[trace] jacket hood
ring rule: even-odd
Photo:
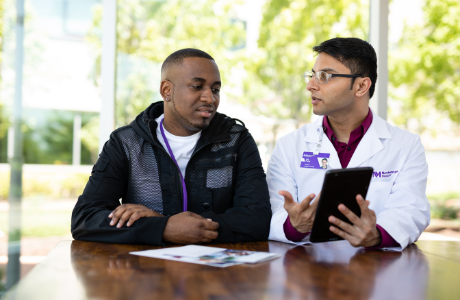
[[[155,134],[157,125],[155,119],[162,115],[164,112],[164,103],[162,100],[157,102],[153,103],[145,110],[138,115],[130,124],[137,134],[145,140],[153,144],[159,143]],[[202,131],[202,136],[200,140],[200,144],[204,143],[205,144],[221,141],[231,140],[230,134],[232,126],[236,125],[237,119],[233,119],[223,114],[216,112],[208,127]],[[244,130],[246,130],[243,122],[237,120],[243,124],[239,126]]]

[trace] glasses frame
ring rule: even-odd
[[[318,84],[326,84],[328,83],[330,78],[333,77],[339,77],[352,78],[356,78],[360,77],[364,78],[365,77],[361,75],[345,74],[331,74],[324,71],[313,72],[311,71],[306,71],[303,75],[304,78],[306,83],[308,84],[308,83],[312,78],[314,76]],[[319,75],[323,73],[326,74],[326,82],[324,83],[320,82]]]

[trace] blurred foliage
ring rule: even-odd
[[[9,129],[10,124],[7,112],[7,107],[0,102],[0,140],[4,139],[7,135],[8,127]]]
[[[6,273],[4,268],[0,268],[0,298],[1,298],[3,294],[6,290],[6,285],[5,287],[4,281],[5,273]]]
[[[433,114],[433,107],[440,113],[439,119],[448,118],[458,125],[460,124],[460,78],[460,23],[458,19],[460,12],[460,2],[456,0],[431,0],[426,2],[423,8],[424,14],[424,24],[411,27],[406,26],[401,39],[396,49],[392,51],[389,61],[390,84],[396,89],[390,89],[390,96],[398,101],[398,109],[390,108],[391,116],[394,122],[406,127],[411,119],[417,121],[417,131],[423,131],[432,126],[423,120],[428,116]]]
[[[296,119],[299,123],[309,121],[311,116],[311,107],[308,93],[306,91],[306,85],[302,76],[305,71],[310,70],[313,66],[315,58],[312,48],[325,40],[338,36],[345,37],[351,36],[366,39],[368,28],[368,1],[352,0],[268,0],[264,6],[257,51],[253,53],[244,54],[241,60],[243,69],[247,71],[242,80],[244,89],[240,101],[250,107],[255,113],[278,119]]]
[[[99,148],[99,129],[100,131],[99,122],[99,115],[91,117],[85,125],[82,125],[81,134],[81,139],[82,145],[88,149],[90,156],[92,164],[95,164],[98,158]]]
[[[63,179],[60,185],[59,184],[60,189],[58,190],[56,195],[59,195],[59,197],[68,198],[76,198],[82,194],[85,187],[87,183],[89,178],[89,174],[83,173],[85,174],[77,173]]]
[[[23,198],[36,197],[45,197],[49,199],[76,198],[82,194],[88,180],[89,174],[83,173],[74,173],[66,175],[55,173],[48,173],[34,174],[30,175],[25,172],[23,174]],[[8,199],[9,186],[10,176],[10,172],[0,172],[0,182],[2,183],[0,186],[0,200],[4,200]]]
[[[8,199],[9,190],[10,182],[10,173],[8,172],[0,172],[0,182],[2,183],[0,186],[0,200],[4,199]]]
[[[27,115],[37,113],[34,110],[25,114],[23,129],[24,158],[26,163],[37,164],[72,164],[73,134],[73,129],[74,113],[67,111],[45,111],[45,116],[46,122],[42,123],[35,122],[33,118],[27,118]],[[82,141],[81,150],[81,164],[94,164],[92,155],[97,157],[97,149],[91,148]],[[81,113],[82,121],[82,131],[89,122],[95,115],[94,113]]]
[[[436,201],[444,201],[450,199],[457,199],[460,197],[460,193],[451,191],[452,192],[448,192],[442,193],[426,195],[429,200]]]
[[[443,203],[435,202],[436,203],[431,203],[431,217],[437,219],[442,219],[446,220],[459,219],[460,208],[458,207],[452,207],[444,205]]]
[[[41,176],[37,176],[37,179],[32,178],[27,178],[27,180],[23,180],[23,184],[22,189],[23,197],[32,196],[48,196],[52,197],[53,191],[53,190],[49,182],[42,180],[38,179]],[[57,190],[55,194],[59,195]]]
[[[117,49],[118,53],[117,78],[124,81],[117,80],[116,107],[116,127],[128,124],[153,101],[159,100],[158,93],[160,83],[159,78],[160,65],[168,55],[180,49],[189,47],[201,49],[213,56],[219,66],[223,82],[227,83],[229,74],[235,54],[233,50],[243,48],[245,44],[245,23],[237,20],[232,8],[243,1],[223,0],[218,1],[208,0],[186,1],[177,0],[161,1],[148,1],[134,0],[132,1],[118,1],[117,30]],[[101,47],[100,33],[102,26],[102,5],[94,10],[93,26],[86,38],[100,51]],[[93,78],[95,83],[99,85],[100,77],[100,54],[94,65]],[[135,64],[140,65],[141,69],[127,66],[124,70],[123,59],[127,55],[136,62],[127,60],[127,64]],[[148,80],[156,75],[157,80]]]
[[[64,111],[60,112],[53,111],[49,116],[45,125],[41,128],[27,128],[24,132],[24,139],[25,161],[29,163],[37,163],[52,164],[57,163],[72,164],[73,128],[73,113]],[[42,147],[32,147],[37,144]]]
[[[6,162],[7,160],[7,135],[8,129],[10,125],[9,119],[6,110],[6,106],[2,105],[1,100],[0,98],[0,162]]]
[[[22,125],[23,139],[23,152],[25,163],[30,164],[72,164],[73,137],[73,124],[74,112],[62,111],[31,109],[24,110],[24,120]],[[97,161],[98,153],[98,140],[99,132],[98,123],[99,115],[94,113],[81,113],[82,117],[82,123],[81,136],[82,140],[81,151],[81,164],[93,164]],[[7,163],[7,136],[8,126],[5,124],[4,135],[1,135],[2,125],[0,124],[0,163]],[[38,122],[34,116],[40,116],[45,122]],[[5,113],[3,117],[0,115],[0,122],[8,119]],[[2,113],[2,106],[0,106],[0,114]]]
[[[427,195],[428,200],[429,199],[431,207],[430,209],[432,218],[443,219],[447,220],[452,219],[460,219],[460,192],[447,192],[445,193],[435,194],[431,195]]]

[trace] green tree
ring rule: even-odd
[[[5,292],[6,288],[4,282],[3,284],[4,273],[5,275],[5,271],[2,267],[0,270],[0,297]]]
[[[37,125],[30,121],[24,121],[22,130],[24,136],[23,149],[25,163],[34,164],[72,164],[73,130],[73,113],[69,111],[50,111],[46,113],[46,122],[42,124]],[[94,154],[94,149],[88,147],[86,143],[82,141],[81,152],[81,164],[93,164],[95,154],[97,158],[97,148]],[[86,128],[90,120],[94,117],[94,113],[82,113],[82,128]],[[28,120],[28,116],[32,115],[36,113],[33,109],[26,111],[24,120]]]
[[[37,125],[32,122],[24,122],[22,126],[23,136],[23,145],[24,159],[25,163],[34,164],[51,164],[58,163],[71,164],[72,160],[72,142],[73,120],[71,112],[63,111],[60,112],[52,111],[49,115],[45,124],[41,126]],[[32,115],[34,110],[29,111]]]
[[[94,116],[89,119],[87,123],[82,126],[81,133],[81,141],[84,148],[88,149],[90,154],[91,164],[95,164],[98,158],[99,136],[100,123],[99,122],[99,116]]]
[[[299,125],[310,120],[311,114],[311,107],[308,94],[305,89],[306,85],[302,76],[304,72],[311,69],[315,60],[312,48],[325,40],[338,36],[347,37],[351,36],[366,39],[368,27],[368,1],[350,0],[268,0],[263,9],[263,18],[260,28],[260,36],[258,42],[258,48],[255,53],[244,54],[241,59],[246,75],[242,81],[244,92],[240,101],[250,107],[255,113],[278,119],[295,119]]]
[[[0,163],[5,163],[7,160],[7,134],[10,123],[8,117],[6,109],[6,105],[5,107],[0,101]]]
[[[460,12],[460,2],[456,0],[431,0],[426,2],[423,8],[424,14],[424,24],[405,28],[403,35],[396,49],[391,52],[389,63],[390,82],[391,86],[390,94],[396,101],[396,109],[390,109],[391,115],[394,122],[407,127],[409,120],[418,120],[418,131],[423,131],[427,125],[424,119],[428,116],[432,116],[434,111],[441,118],[448,117],[455,124],[460,125],[460,87],[458,83],[460,79],[460,23],[458,19]]]
[[[177,50],[190,47],[202,49],[207,52],[215,58],[220,68],[222,77],[224,81],[228,79],[236,49],[244,47],[245,41],[245,23],[237,20],[233,9],[240,1],[223,0],[219,1],[208,0],[186,1],[174,0],[149,2],[138,0],[131,1],[118,1],[117,40],[118,61],[117,70],[116,121],[117,126],[127,125],[141,111],[158,97],[160,65],[168,55]],[[100,33],[102,22],[102,6],[94,10],[93,27],[87,38],[97,49],[101,49]],[[94,71],[92,75],[95,83],[99,84],[100,56],[95,63]]]

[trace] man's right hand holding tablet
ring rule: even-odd
[[[329,230],[345,239],[349,241],[352,246],[357,247],[374,247],[381,244],[382,238],[376,226],[376,216],[374,211],[368,208],[369,201],[363,199],[362,195],[357,195],[356,199],[361,209],[362,213],[361,218],[357,216],[341,203],[338,208],[352,223],[353,225],[344,222],[331,215],[328,220],[337,227],[330,226]],[[284,207],[289,216],[289,221],[294,229],[301,233],[305,234],[311,232],[315,218],[317,208],[321,193],[321,191],[315,199],[315,194],[310,194],[300,203],[295,202],[291,194],[287,191],[282,190],[278,193],[284,197],[285,202]]]

